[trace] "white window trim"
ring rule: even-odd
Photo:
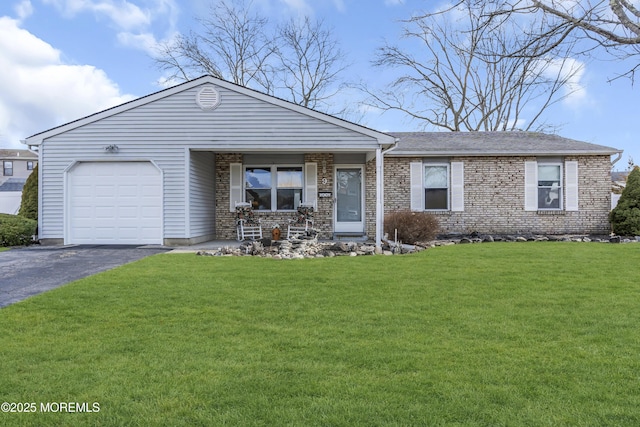
[[[246,172],[247,168],[259,168],[270,169],[271,177],[271,210],[255,210],[258,212],[295,212],[296,209],[277,210],[277,168],[292,167],[301,168],[302,174],[302,182],[300,203],[304,203],[305,199],[305,164],[275,164],[269,165],[251,164],[242,165],[242,200],[246,202]]]
[[[425,195],[423,199],[423,203],[422,207],[425,212],[446,212],[451,210],[451,170],[450,163],[434,162],[423,162],[422,171],[423,180],[422,187],[422,191]],[[427,167],[446,167],[447,171],[447,207],[440,209],[427,209],[425,205],[426,205],[426,188],[424,181],[424,177],[425,171]]]
[[[3,161],[3,176],[14,176],[14,162],[12,161]],[[12,172],[9,174],[7,174],[8,169],[9,170]],[[10,165],[10,167],[7,167],[7,165]]]
[[[442,162],[430,162],[425,159],[425,161],[415,162],[410,162],[410,210],[418,212],[431,212],[435,213],[442,212],[463,212],[465,203],[464,188],[464,162],[460,161]],[[426,166],[448,166],[448,209],[425,209],[425,198],[424,175]]]
[[[563,162],[551,161],[537,161],[536,164],[536,200],[537,210],[542,211],[563,211],[564,209],[565,188],[564,181],[564,167]],[[559,181],[560,185],[559,190],[559,208],[548,208],[540,207],[539,202],[539,195],[538,197],[540,187],[539,182],[538,172],[540,166],[559,166],[560,170]]]

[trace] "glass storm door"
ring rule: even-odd
[[[363,169],[360,165],[350,167],[337,167],[335,175],[335,232],[350,233],[360,233],[364,231],[364,211],[363,207],[364,203],[363,190]]]

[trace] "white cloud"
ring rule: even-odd
[[[561,101],[564,105],[572,108],[583,107],[589,100],[589,95],[586,87],[583,83],[583,79],[585,71],[585,66],[584,62],[571,58],[565,60],[559,59],[549,59],[544,61],[544,75],[550,79],[566,80],[563,96],[566,97]]]
[[[150,22],[149,13],[132,3],[125,1],[115,2],[112,0],[43,0],[45,4],[50,4],[54,6],[64,15],[70,18],[84,12],[92,12],[98,16],[102,16],[107,17],[118,29],[129,30],[148,26]]]
[[[313,16],[315,13],[313,5],[319,7],[323,7],[319,3],[318,1],[302,0],[277,0],[277,2],[285,6],[293,15],[302,16]],[[333,6],[338,12],[343,13],[348,9],[344,0],[326,0],[320,3],[327,4],[333,4]],[[263,1],[258,0],[258,3],[268,10],[278,10],[277,5],[275,8],[269,7],[269,2],[262,0]]]
[[[0,146],[19,147],[19,140],[36,133],[122,103],[134,98],[133,96],[122,94],[116,84],[108,78],[105,72],[92,66],[65,64],[62,60],[60,51],[27,31],[19,27],[19,21],[8,17],[0,17],[0,58],[0,73],[3,77],[0,81]]]
[[[23,20],[28,17],[33,13],[33,7],[30,0],[22,0],[14,6],[14,11],[15,9],[16,14],[20,20]]]
[[[153,54],[153,48],[157,43],[156,35],[152,31],[152,27],[157,28],[157,22],[164,22],[166,29],[163,33],[174,35],[180,10],[175,0],[151,0],[147,2],[148,6],[143,8],[129,1],[99,0],[42,0],[47,4],[53,5],[66,17],[73,18],[82,13],[93,13],[98,20],[106,18],[110,25],[116,30],[118,41],[125,46],[142,50],[149,54]]]
[[[385,0],[384,2],[386,6],[393,6],[402,5],[404,4],[404,0]]]
[[[90,10],[96,13],[102,14],[109,18],[117,27],[126,30],[133,30],[141,28],[147,28],[151,22],[150,14],[148,10],[143,10],[136,5],[126,2],[116,5],[109,1],[101,1],[103,2],[87,3],[90,7]]]
[[[162,77],[161,77],[155,82],[157,86],[162,88],[163,89],[169,88],[185,82],[182,80],[178,80],[177,78],[164,76]]]
[[[304,0],[279,0],[295,13],[302,16],[310,16],[313,14],[313,10],[311,6]]]
[[[336,8],[339,12],[345,12],[346,10],[346,6],[344,2],[344,0],[334,0],[334,4]]]
[[[158,43],[155,37],[152,33],[143,33],[137,34],[125,32],[117,33],[117,38],[120,43],[124,46],[130,47],[136,49],[141,50],[152,56],[155,56]]]

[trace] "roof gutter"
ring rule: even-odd
[[[392,151],[396,149],[400,140],[399,138],[395,138],[393,144],[387,148],[382,150],[381,154],[383,156]]]
[[[592,151],[588,152],[580,151],[541,152],[507,152],[501,151],[473,152],[451,151],[403,151],[403,152],[391,154],[394,157],[450,157],[454,156],[473,157],[511,157],[515,156],[522,157],[549,156],[557,156],[578,155],[583,156],[606,155],[620,154],[620,151],[608,151],[604,152]]]

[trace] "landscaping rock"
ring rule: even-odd
[[[372,242],[318,242],[317,233],[288,240],[273,241],[266,239],[244,242],[238,247],[226,247],[211,251],[198,251],[196,255],[205,256],[259,256],[277,259],[328,258],[338,256],[359,256],[382,255],[388,256],[418,252],[426,249],[457,244],[467,244],[501,242],[553,241],[572,242],[633,243],[640,241],[635,238],[629,238],[618,236],[535,235],[522,236],[518,235],[485,235],[481,236],[476,233],[465,235],[439,236],[438,240],[412,245],[383,241],[381,247],[376,247]]]
[[[319,242],[315,236],[303,236],[305,237],[288,240],[274,241],[266,239],[244,242],[237,248],[224,247],[213,251],[199,251],[196,255],[205,256],[258,256],[276,259],[288,259],[319,258],[341,256],[365,256],[383,253],[383,248],[378,248],[370,242],[359,243],[355,242]],[[402,245],[392,248],[388,242],[383,243],[390,253],[408,253],[424,249],[408,245]]]

